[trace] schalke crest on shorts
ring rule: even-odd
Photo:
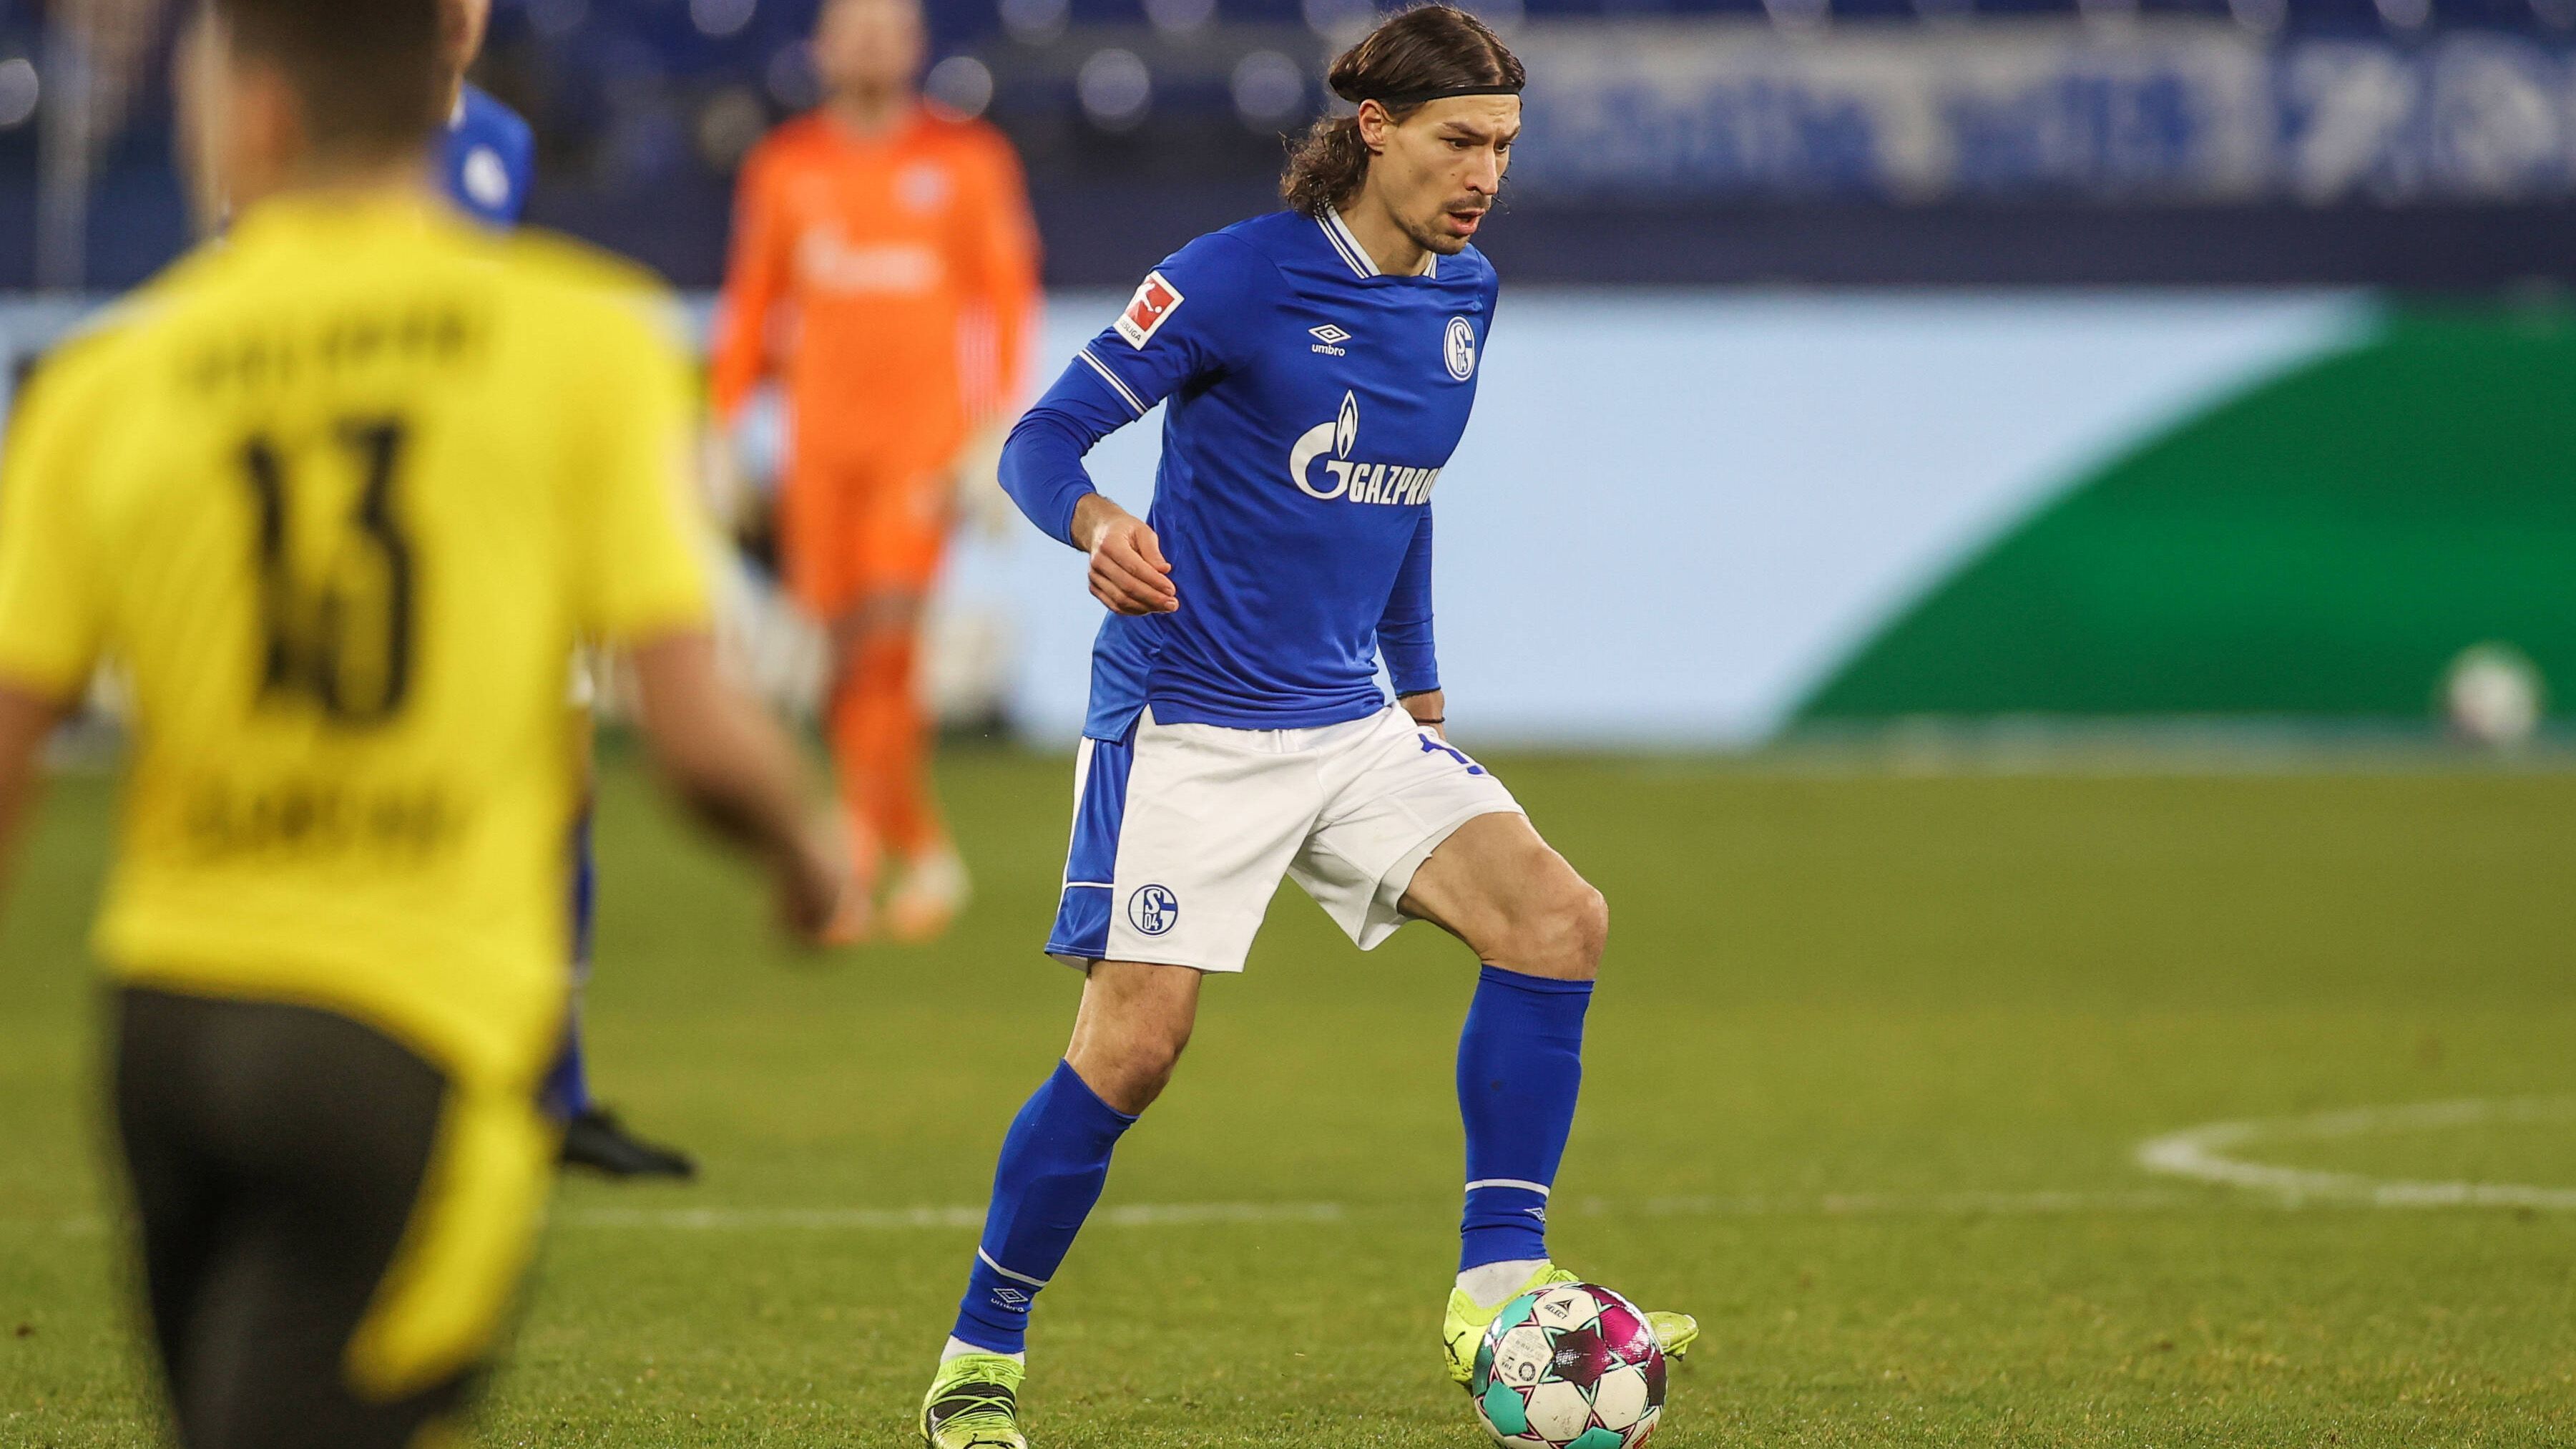
[[[1179,901],[1173,892],[1157,883],[1139,887],[1131,896],[1128,905],[1129,922],[1141,933],[1150,936],[1158,936],[1167,932],[1176,924],[1179,913]]]

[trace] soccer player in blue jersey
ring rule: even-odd
[[[1463,1251],[1443,1333],[1452,1377],[1465,1383],[1480,1331],[1513,1296],[1571,1276],[1549,1261],[1544,1212],[1577,1105],[1583,1025],[1608,929],[1604,899],[1539,837],[1501,782],[1446,739],[1431,608],[1433,490],[1467,422],[1498,283],[1472,241],[1495,200],[1521,120],[1522,66],[1488,28],[1462,11],[1432,4],[1393,17],[1335,63],[1329,80],[1357,115],[1320,122],[1289,165],[1285,210],[1201,238],[1163,262],[1010,436],[1003,482],[1041,529],[1090,555],[1091,592],[1112,611],[1098,639],[1071,855],[1049,953],[1088,972],[1069,1052],[1007,1133],[971,1281],[920,1421],[932,1449],[1023,1449],[1017,1409],[1027,1317],[1102,1190],[1115,1143],[1162,1091],[1189,1036],[1206,975],[1239,971],[1281,875],[1291,876],[1365,949],[1417,918],[1455,934],[1486,963],[1461,1038],[1457,1074],[1466,1145]],[[1092,445],[1162,402],[1168,409],[1155,503],[1141,521],[1095,491],[1081,461]],[[1685,1314],[1652,1315],[1667,1353],[1685,1352],[1699,1330]],[[1391,706],[1376,677],[1382,659],[1398,699]]]
[[[521,220],[534,179],[534,138],[530,126],[519,114],[465,78],[487,34],[492,0],[445,0],[443,11],[445,55],[452,78],[453,101],[438,158],[442,187],[457,206],[489,225],[508,228]],[[590,1093],[577,998],[560,1057],[545,1086],[546,1107],[564,1126],[561,1160],[615,1178],[691,1178],[696,1165],[685,1153],[637,1138]],[[578,986],[588,975],[594,934],[596,882],[591,823],[585,814],[572,841],[573,972]]]
[[[491,0],[447,0],[445,11],[448,53],[454,72],[455,97],[439,159],[443,187],[458,206],[489,225],[514,226],[523,214],[534,177],[534,136],[529,124],[515,111],[466,79],[466,72],[481,49],[488,26]]]

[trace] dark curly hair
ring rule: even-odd
[[[1524,65],[1486,24],[1464,11],[1445,4],[1425,4],[1393,15],[1335,61],[1327,75],[1331,90],[1353,105],[1372,97],[1404,96],[1470,87],[1519,86],[1525,83]],[[1354,116],[1320,118],[1293,146],[1280,189],[1284,199],[1294,209],[1318,217],[1351,201],[1365,180],[1371,157]],[[1425,102],[1388,106],[1391,115],[1401,121]]]

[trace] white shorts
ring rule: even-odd
[[[1374,948],[1406,923],[1399,906],[1414,874],[1440,844],[1473,817],[1522,810],[1510,792],[1487,770],[1394,707],[1366,719],[1314,729],[1248,730],[1196,724],[1158,725],[1148,709],[1124,742],[1083,740],[1076,773],[1076,817],[1060,911],[1046,950],[1069,965],[1109,960],[1178,965],[1210,972],[1240,972],[1283,873],[1292,877],[1362,949]]]

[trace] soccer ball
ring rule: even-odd
[[[2443,708],[2454,736],[2469,744],[2490,747],[2511,747],[2528,743],[2537,731],[2545,707],[2545,688],[2540,673],[2527,655],[2507,644],[2491,643],[2472,646],[2451,664],[2443,684]]]
[[[1590,1284],[1551,1286],[1515,1299],[1500,1311],[1479,1345],[1470,1386],[1479,1419],[1504,1449],[1640,1449],[1657,1429],[1666,1395],[1667,1365],[1644,1313],[1616,1292]]]

